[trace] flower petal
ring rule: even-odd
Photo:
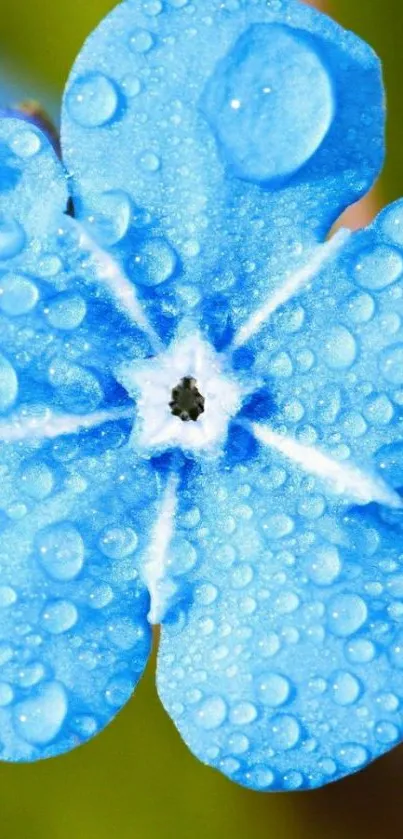
[[[375,505],[349,507],[337,501],[318,476],[307,478],[298,465],[280,459],[266,448],[260,450],[259,458],[226,471],[210,466],[190,476],[178,514],[176,535],[171,545],[171,568],[178,586],[177,606],[164,619],[158,669],[158,686],[161,699],[189,747],[201,759],[243,785],[260,790],[288,790],[317,787],[358,770],[399,742],[403,725],[401,706],[403,694],[402,646],[403,578],[400,565],[403,520],[402,512]]]
[[[65,162],[71,174],[77,212],[103,241],[126,257],[126,269],[155,317],[168,331],[176,317],[194,311],[203,295],[207,321],[213,311],[226,310],[222,332],[228,324],[228,303],[244,317],[284,270],[292,258],[325,234],[342,209],[368,189],[380,167],[383,153],[383,95],[378,61],[368,47],[328,19],[295,0],[232,6],[207,0],[190,8],[186,3],[120,4],[92,35],[83,49],[70,77],[64,101],[62,139]]]

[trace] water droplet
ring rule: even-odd
[[[21,252],[25,245],[25,234],[23,229],[19,222],[13,218],[0,215],[0,260],[7,260],[15,257]]]
[[[202,605],[206,606],[214,603],[217,598],[218,594],[218,589],[213,585],[209,583],[205,583],[198,586],[195,590],[194,596],[196,601]]]
[[[49,368],[48,376],[50,384],[57,389],[57,398],[62,402],[63,406],[75,414],[79,414],[96,409],[99,405],[103,398],[103,392],[100,383],[94,374],[89,370],[73,364],[60,358],[54,360]]]
[[[375,735],[378,741],[384,744],[388,745],[397,742],[400,738],[400,733],[398,727],[388,721],[380,721],[375,728]]]
[[[378,246],[372,249],[369,249],[360,255],[359,259],[355,266],[355,277],[358,284],[367,289],[380,290],[392,284],[398,280],[403,271],[403,261],[398,251],[385,246]]]
[[[279,593],[275,601],[275,608],[278,614],[282,615],[291,614],[297,610],[300,604],[299,597],[293,592],[289,591],[285,591]]]
[[[371,662],[374,658],[376,654],[376,650],[374,644],[369,640],[362,638],[358,638],[348,642],[346,646],[346,657],[353,663],[363,664]]]
[[[252,785],[254,789],[264,790],[269,788],[273,785],[275,778],[273,771],[271,769],[261,766],[253,769],[247,773],[247,777],[249,781]]]
[[[225,720],[227,715],[227,706],[223,699],[219,696],[211,696],[202,703],[197,710],[196,715],[196,722],[199,727],[206,730],[213,730],[219,728]]]
[[[346,744],[337,749],[337,757],[341,764],[346,768],[355,770],[360,768],[366,764],[369,758],[368,752],[363,746],[355,744]]]
[[[254,575],[252,567],[246,564],[238,563],[233,566],[231,573],[231,582],[232,588],[237,589],[242,589],[248,586],[252,580]]]
[[[403,203],[399,201],[386,210],[382,215],[382,227],[383,233],[398,245],[403,246]]]
[[[379,367],[381,372],[386,380],[394,385],[399,386],[403,384],[403,343],[398,343],[387,348],[380,354],[379,361]]]
[[[246,725],[252,723],[257,717],[257,711],[256,706],[249,702],[240,702],[232,708],[230,714],[230,718],[231,722],[235,725]]]
[[[19,130],[13,137],[11,141],[10,146],[15,155],[23,159],[28,159],[36,155],[41,150],[42,144],[41,137],[36,131],[24,129],[26,130]]]
[[[78,619],[78,613],[74,604],[65,600],[56,600],[47,604],[43,612],[42,617],[43,624],[46,630],[52,634],[58,635],[68,631],[75,626]]]
[[[259,700],[263,705],[267,705],[271,707],[278,707],[284,704],[289,698],[291,690],[291,685],[288,679],[280,674],[272,672],[264,674],[260,676],[257,683],[258,695]]]
[[[332,123],[334,112],[334,100],[331,79],[313,43],[290,27],[273,23],[253,25],[242,35],[225,59],[219,63],[204,92],[202,107],[212,127],[217,134],[227,162],[232,166],[237,176],[250,181],[264,182],[289,176],[307,163],[322,143]]]
[[[68,523],[62,523],[48,526],[38,534],[36,545],[38,559],[51,578],[61,581],[67,581],[75,578],[82,569],[84,561],[84,544],[80,534],[74,526]]]
[[[292,533],[295,525],[292,518],[284,514],[277,514],[264,520],[263,526],[267,536],[272,539],[280,539]]]
[[[54,483],[52,473],[48,466],[40,461],[35,461],[25,465],[21,473],[21,483],[24,490],[30,497],[39,500],[46,498],[52,491]]]
[[[238,755],[243,754],[249,749],[250,744],[249,740],[245,735],[241,734],[232,734],[228,741],[228,751],[232,754]]]
[[[322,346],[322,357],[325,364],[331,369],[347,369],[352,365],[356,357],[357,348],[355,340],[352,334],[344,327],[338,326],[326,330],[325,336],[325,340]]]
[[[143,3],[143,10],[145,14],[151,17],[157,16],[161,13],[163,9],[163,5],[161,0],[146,0]]]
[[[126,704],[126,703],[130,698],[133,692],[133,682],[128,678],[120,676],[121,677],[116,677],[109,682],[105,694],[106,701],[111,706],[115,708],[119,708]]]
[[[0,279],[0,309],[5,313],[11,316],[17,316],[25,314],[34,308],[38,300],[39,296],[37,287],[27,278],[21,275],[15,274],[8,274]]]
[[[317,548],[308,562],[307,571],[312,582],[319,586],[327,586],[332,585],[334,581],[338,578],[341,572],[341,562],[338,549],[330,545]]]
[[[177,262],[176,255],[169,243],[162,239],[155,239],[147,242],[138,250],[134,260],[135,266],[135,271],[134,278],[135,282],[145,286],[157,286],[171,278],[175,270]]]
[[[110,527],[103,531],[99,543],[100,550],[109,558],[114,559],[120,559],[129,556],[136,550],[138,543],[138,539],[137,535],[133,529],[128,527]]]
[[[333,598],[328,605],[328,627],[336,636],[344,637],[354,634],[365,622],[368,615],[366,605],[362,598],[357,595],[348,593],[337,595]]]
[[[155,153],[151,152],[144,152],[139,158],[139,162],[143,169],[147,172],[154,173],[158,171],[160,167],[161,163],[160,159]]]
[[[52,741],[59,734],[67,713],[68,707],[67,696],[63,686],[57,682],[50,682],[42,687],[35,697],[21,702],[14,707],[14,726],[17,734],[28,742],[37,745],[44,745]]]
[[[80,125],[87,128],[96,128],[111,122],[118,109],[118,93],[114,83],[102,73],[94,72],[75,80],[67,94],[67,109],[72,119]]]
[[[54,328],[64,330],[74,330],[81,324],[85,317],[87,309],[86,304],[82,297],[77,294],[64,293],[66,294],[61,294],[48,305],[46,313],[50,323]]]
[[[130,37],[129,42],[131,50],[135,53],[140,54],[145,54],[149,52],[153,47],[155,42],[154,37],[151,32],[143,28],[139,28],[134,31]]]
[[[132,74],[127,74],[122,81],[122,87],[127,97],[130,98],[136,97],[140,93],[142,88],[141,83],[138,77]]]
[[[290,715],[282,714],[278,714],[271,719],[269,727],[269,744],[277,751],[284,751],[295,747],[299,741],[301,734],[300,726],[296,718]]]
[[[283,776],[283,782],[284,788],[290,791],[300,789],[304,782],[303,775],[299,772],[295,771],[291,771]]]
[[[14,369],[6,357],[0,353],[0,412],[5,411],[11,407],[17,398],[18,390],[18,380]]]
[[[0,682],[0,707],[5,707],[11,704],[13,700],[14,696],[12,687],[8,684],[4,682]]]
[[[346,309],[349,319],[354,323],[366,323],[371,320],[375,312],[375,304],[373,299],[369,294],[361,292],[362,293],[355,293],[346,299]]]
[[[360,685],[357,679],[351,674],[347,672],[341,671],[334,676],[331,687],[333,699],[335,703],[344,706],[354,704],[360,693]]]
[[[9,607],[14,604],[17,600],[17,595],[13,588],[6,586],[0,586],[0,607],[1,609]]]
[[[380,426],[388,425],[392,420],[394,413],[394,406],[385,394],[377,394],[367,400],[364,409],[364,415],[365,417],[371,425]]]
[[[400,700],[395,694],[391,693],[381,693],[376,697],[376,701],[379,706],[385,711],[391,713],[395,713],[398,709],[400,704]]]
[[[90,228],[91,235],[101,244],[107,247],[111,247],[119,243],[126,235],[130,226],[132,215],[132,203],[129,195],[122,190],[112,190],[97,195],[93,200],[93,204],[97,209],[86,216],[85,221],[86,225]]]
[[[138,645],[143,645],[145,640],[145,633],[143,627],[134,623],[133,621],[128,618],[123,618],[119,619],[116,619],[108,625],[108,634],[113,644],[120,649],[125,650],[130,650]]]

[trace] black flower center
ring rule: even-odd
[[[184,377],[172,391],[172,399],[169,404],[172,414],[185,422],[191,421],[196,421],[203,412],[204,414],[205,399],[199,391],[197,387],[197,381],[191,377]]]

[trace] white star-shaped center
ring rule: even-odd
[[[136,402],[137,416],[131,439],[131,444],[142,451],[158,452],[168,448],[179,447],[189,452],[217,453],[227,437],[229,423],[241,406],[244,394],[240,384],[231,371],[226,369],[225,360],[197,331],[183,338],[176,337],[167,350],[145,361],[124,363],[117,371],[117,378]],[[204,411],[194,420],[185,421],[172,413],[173,391],[186,379],[193,380],[199,393],[204,399]]]

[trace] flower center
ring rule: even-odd
[[[205,407],[205,397],[199,392],[196,379],[192,377],[187,376],[182,378],[178,385],[172,391],[172,398],[169,404],[172,415],[179,417],[183,422],[196,421],[200,415],[204,413]]]

